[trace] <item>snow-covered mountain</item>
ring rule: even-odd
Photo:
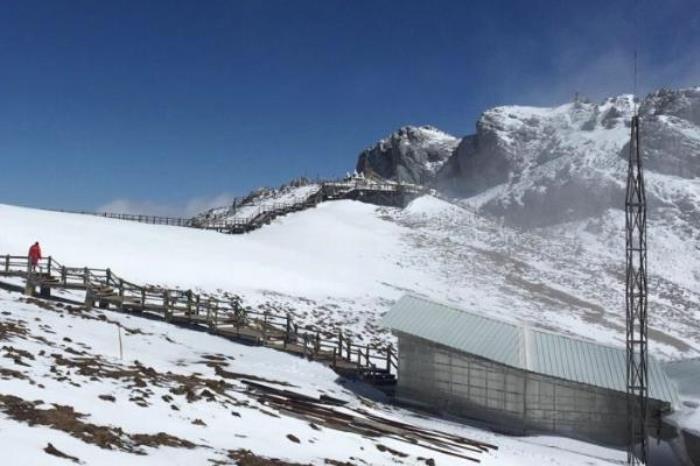
[[[357,163],[357,171],[369,176],[374,175],[387,179],[397,181],[421,184],[428,184],[434,179],[435,175],[452,154],[460,140],[431,126],[405,126],[361,153]]]
[[[652,209],[662,209],[667,216],[669,207],[677,217],[699,221],[697,178],[700,174],[700,87],[675,90],[658,90],[637,102],[628,94],[595,103],[582,99],[556,107],[501,106],[485,111],[476,124],[476,132],[459,140],[433,127],[405,127],[360,154],[357,165],[358,171],[389,179],[428,184],[449,195],[467,199],[471,206],[514,225],[536,227],[602,216],[609,209],[619,208],[623,205],[630,120],[635,108],[639,108],[643,154],[647,171],[649,204]]]
[[[620,208],[623,204],[630,121],[634,108],[632,96],[624,95],[596,104],[581,100],[553,108],[506,106],[487,110],[478,121],[476,134],[465,137],[438,175],[438,186],[444,191],[469,199],[470,204],[485,213],[501,217],[513,224],[525,226],[540,226],[601,216],[609,209]],[[641,122],[641,141],[647,174],[647,190],[650,206],[656,209],[672,209],[676,217],[699,219],[697,207],[700,193],[697,178],[700,174],[700,87],[674,91],[663,90],[652,93],[639,103]]]
[[[34,210],[0,205],[0,253],[25,254],[29,241],[41,240],[45,252],[72,266],[107,267],[136,282],[240,295],[245,306],[289,312],[308,329],[344,333],[359,343],[395,342],[377,322],[397,298],[408,292],[490,315],[613,345],[624,345],[624,188],[629,122],[634,103],[629,95],[596,104],[579,101],[553,108],[501,107],[484,112],[475,134],[458,140],[443,136],[443,162],[431,165],[417,155],[426,144],[411,145],[408,132],[374,153],[390,167],[387,175],[422,173],[455,199],[423,196],[403,210],[344,200],[328,202],[275,220],[269,225],[245,235],[224,235],[214,232]],[[266,349],[245,347],[205,334],[99,310],[78,313],[73,307],[50,306],[0,291],[0,332],[5,354],[0,372],[0,429],[13,443],[14,464],[68,464],[48,446],[89,464],[151,464],[212,461],[225,465],[280,457],[278,464],[386,464],[456,464],[447,459],[394,439],[371,439],[300,419],[298,413],[276,408],[245,388],[240,379],[264,378],[269,386],[312,396],[330,395],[348,402],[345,413],[371,409],[374,414],[494,443],[501,448],[482,457],[483,464],[618,464],[625,453],[561,439],[514,439],[431,418],[418,417],[379,401],[370,401],[343,386],[327,368]],[[700,88],[655,92],[639,102],[649,198],[650,350],[660,361],[700,356],[700,221],[697,207],[700,200]],[[277,190],[261,190],[233,208],[225,207],[200,217],[209,220],[242,215],[240,209],[297,197],[315,189],[313,184],[295,183]],[[700,399],[687,395],[687,406],[675,416],[688,428],[700,433]],[[106,434],[114,446],[111,451],[93,443],[90,432]],[[123,325],[125,359],[118,358],[117,320]]]

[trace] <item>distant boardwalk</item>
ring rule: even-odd
[[[358,178],[321,183],[317,191],[302,199],[282,202],[261,203],[248,215],[242,218],[214,219],[184,218],[121,213],[58,210],[62,212],[95,216],[113,219],[160,225],[195,228],[215,231],[228,234],[243,234],[260,228],[281,216],[315,207],[320,203],[335,200],[353,200],[383,206],[404,207],[414,199],[428,192],[423,186],[385,181],[381,182]]]

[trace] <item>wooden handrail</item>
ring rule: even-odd
[[[329,200],[328,193],[332,193],[332,199],[340,199],[346,196],[356,199],[362,199],[361,195],[352,196],[352,191],[359,191],[392,192],[417,195],[428,191],[425,187],[407,183],[398,183],[387,181],[379,182],[361,178],[356,179],[319,182],[319,189],[305,196],[299,196],[287,202],[277,202],[254,204],[238,204],[237,208],[257,207],[249,216],[229,218],[224,220],[209,222],[205,219],[160,216],[136,214],[105,212],[96,212],[44,209],[61,212],[97,216],[106,218],[161,225],[196,228],[227,233],[243,233],[258,228],[267,222],[294,209],[312,207],[325,200]]]
[[[301,338],[307,351],[312,355],[318,355],[323,352],[333,353],[334,364],[341,360],[356,364],[361,370],[394,373],[399,366],[396,351],[390,346],[384,348],[353,343],[342,331],[335,336],[318,331],[299,333],[299,327],[290,313],[276,313],[268,310],[260,311],[244,307],[238,297],[223,299],[186,290],[149,285],[139,285],[123,279],[109,268],[67,267],[50,256],[39,261],[39,270],[44,280],[50,280],[53,287],[83,287],[94,299],[103,287],[111,288],[121,304],[132,299],[142,307],[163,309],[165,318],[171,318],[176,311],[185,313],[186,319],[195,319],[205,314],[207,325],[215,330],[219,325],[233,325],[239,328],[245,325],[261,328],[264,345],[274,332],[284,335],[284,348]],[[0,275],[25,276],[28,280],[33,273],[29,265],[29,257],[5,254],[1,260]]]

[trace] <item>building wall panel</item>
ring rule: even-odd
[[[557,433],[613,445],[625,444],[626,426],[626,394],[532,373],[459,352],[416,337],[399,334],[399,374],[397,394],[400,398],[421,403],[428,407],[450,415],[481,420],[511,433]]]

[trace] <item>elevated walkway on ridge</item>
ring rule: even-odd
[[[305,197],[284,202],[274,202],[241,206],[252,210],[245,216],[239,217],[206,219],[167,217],[147,215],[112,213],[107,212],[99,213],[81,211],[77,212],[61,210],[61,212],[75,213],[128,221],[161,225],[195,228],[215,231],[227,234],[241,234],[256,230],[270,223],[277,218],[292,213],[312,208],[323,202],[347,199],[383,206],[404,207],[414,199],[426,193],[427,189],[418,185],[374,181],[361,178],[321,183],[318,190]]]

